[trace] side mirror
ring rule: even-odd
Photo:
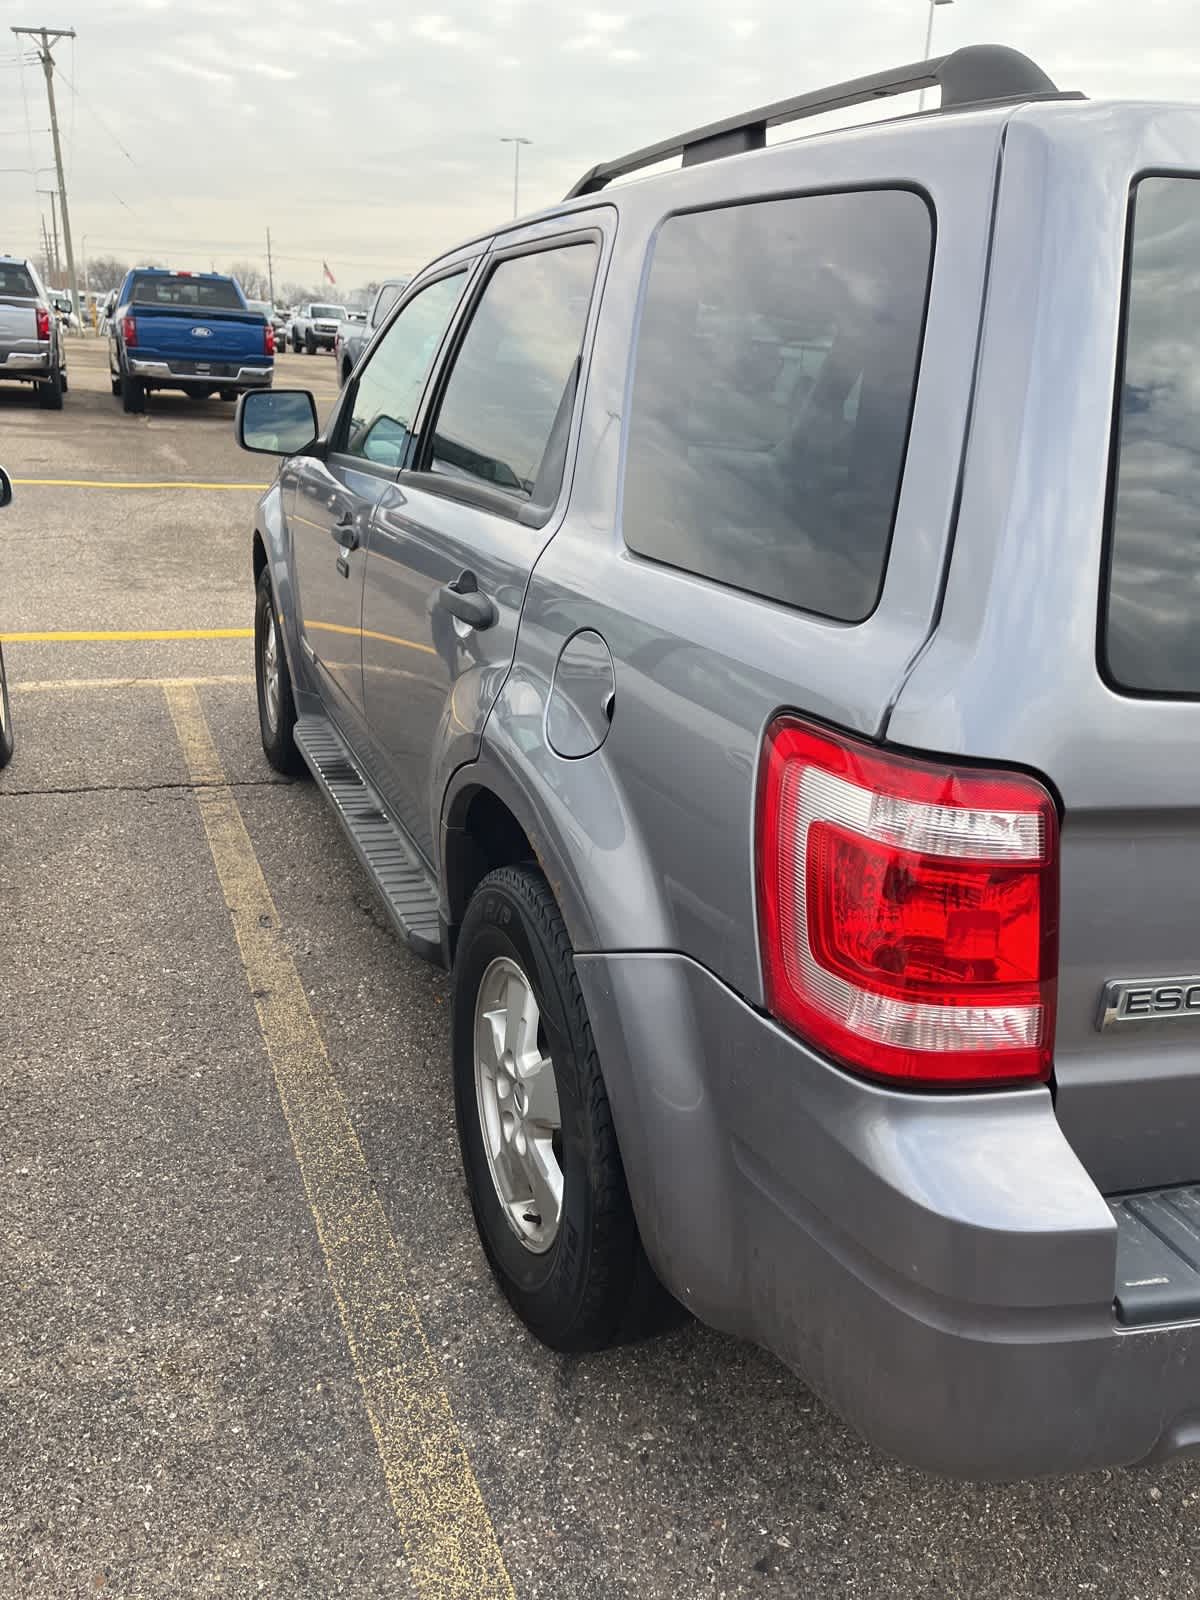
[[[12,480],[4,469],[0,467],[0,508],[6,507],[11,503],[13,496]]]
[[[279,456],[290,456],[304,451],[314,443],[318,434],[318,419],[315,401],[311,392],[303,390],[259,390],[244,393],[238,403],[235,421],[235,431],[238,444],[247,451]]]

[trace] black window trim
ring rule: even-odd
[[[634,560],[686,575],[689,579],[728,592],[745,594],[766,603],[838,628],[859,628],[870,622],[882,605],[887,583],[923,369],[938,245],[938,212],[932,193],[915,180],[840,183],[796,190],[758,192],[674,207],[660,216],[647,239],[638,287],[636,318],[631,340],[623,401],[623,418],[616,522],[624,553]],[[780,201],[850,195],[899,192],[912,194],[925,205],[930,225],[930,248],[908,413],[904,430],[901,463],[875,597],[870,609],[860,618],[846,619],[730,583],[644,553],[629,543],[624,528],[625,488],[634,387],[650,278],[660,235],[667,223],[677,218]]]
[[[489,253],[485,241],[478,254],[459,259],[405,286],[402,299],[394,303],[384,322],[376,328],[350,382],[344,388],[336,403],[323,440],[325,459],[343,470],[360,471],[389,482],[396,482],[407,466],[393,467],[350,453],[345,447],[351,413],[359,384],[377,345],[387,336],[392,324],[418,295],[438,283],[458,275],[465,276],[463,289],[438,346],[417,403],[415,417],[419,418],[427,395],[453,332],[470,302],[472,284]],[[411,458],[417,431],[414,427],[407,455]]]
[[[604,265],[604,229],[596,223],[583,227],[569,226],[561,233],[527,239],[491,250],[471,290],[448,344],[444,346],[419,412],[411,463],[399,472],[398,483],[490,512],[534,529],[542,529],[553,517],[567,483],[571,439],[580,404],[599,289]],[[567,431],[567,447],[563,470],[550,503],[527,500],[482,482],[436,474],[428,466],[433,433],[447,387],[474,315],[498,266],[505,261],[586,243],[596,245],[595,268],[574,376],[575,387]]]
[[[1160,690],[1124,685],[1112,671],[1108,657],[1108,632],[1115,540],[1116,504],[1119,482],[1124,412],[1123,401],[1133,280],[1133,263],[1138,189],[1145,180],[1160,178],[1200,183],[1200,170],[1153,166],[1135,172],[1128,187],[1118,335],[1111,418],[1095,639],[1097,669],[1107,688],[1124,699],[1158,702],[1194,703],[1200,700],[1200,691]]]

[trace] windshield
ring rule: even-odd
[[[0,295],[18,296],[37,299],[37,291],[29,271],[23,264],[13,263],[0,263]]]
[[[170,274],[135,276],[131,297],[133,303],[153,305],[242,310],[243,303],[235,284],[229,280],[201,279],[189,276]]]
[[[314,304],[311,309],[311,315],[315,319],[346,320],[346,308],[339,306]]]

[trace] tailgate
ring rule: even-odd
[[[137,354],[139,358],[212,362],[226,362],[265,357],[264,337],[265,325],[262,318],[252,313],[197,312],[192,309],[170,310],[159,307],[151,308],[135,304],[131,309],[137,328]]]
[[[1200,176],[1157,176],[1168,162],[1200,172],[1200,115],[1187,108],[1095,107],[1056,122],[1053,156],[1034,119],[1050,114],[1035,107],[1014,114],[1005,149],[985,328],[957,532],[939,627],[897,699],[887,736],[898,745],[1025,767],[1047,778],[1061,800],[1061,906],[1053,1090],[1060,1128],[1103,1194],[1112,1195],[1200,1183],[1200,380]]]
[[[7,345],[36,340],[37,334],[35,303],[27,299],[11,297],[0,297],[0,342]]]

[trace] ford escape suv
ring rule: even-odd
[[[501,1286],[528,1327],[557,1349],[591,1349],[653,1324],[674,1299],[710,1324],[769,1346],[880,1447],[931,1469],[990,1478],[1145,1461],[1200,1447],[1200,916],[1200,110],[1086,103],[1012,51],[982,46],[752,112],[592,169],[558,207],[444,254],[406,287],[320,431],[308,393],[246,396],[237,423],[243,444],[288,458],[258,508],[253,536],[259,712],[266,755],[278,769],[311,768],[406,942],[453,972],[453,1068],[463,1160],[481,1238]],[[768,146],[768,126],[937,84],[938,111]],[[612,184],[674,154],[682,169]]]

